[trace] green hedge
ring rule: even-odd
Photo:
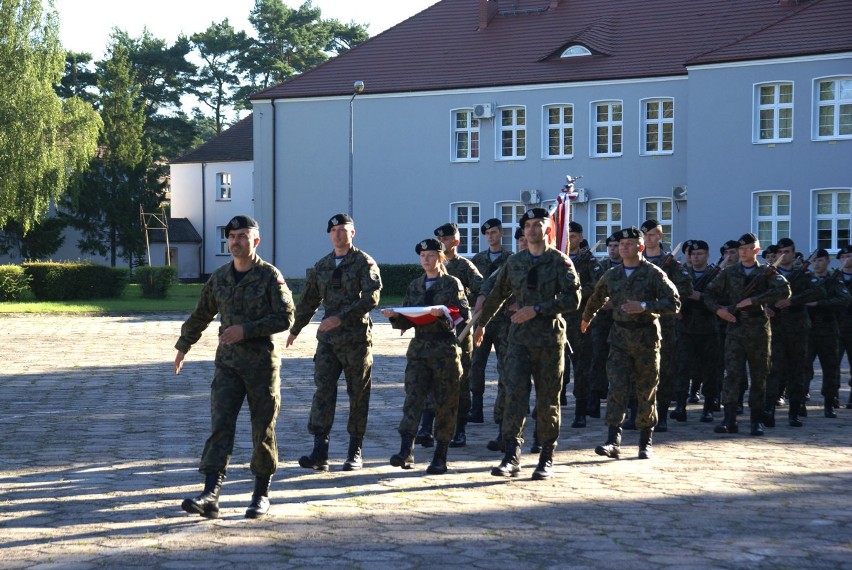
[[[423,268],[418,264],[379,264],[379,268],[382,280],[382,294],[392,296],[404,296],[410,283],[423,274]]]
[[[21,266],[15,265],[0,265],[0,301],[15,301],[19,299],[21,294],[28,289],[30,278]]]
[[[27,275],[31,277],[30,288],[36,299],[40,301],[56,301],[78,299],[112,298],[121,296],[128,282],[129,272],[127,268],[115,268],[92,263],[68,262],[27,262],[22,265]]]
[[[166,297],[171,286],[177,282],[177,269],[172,266],[159,266],[157,267],[145,266],[137,268],[135,278],[141,286],[143,298],[162,299]]]

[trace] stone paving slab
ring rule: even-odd
[[[242,411],[232,465],[221,496],[222,518],[212,521],[183,513],[179,502],[201,489],[197,463],[209,426],[209,383],[212,378],[215,337],[209,333],[189,354],[181,376],[172,376],[173,346],[185,314],[123,316],[1,316],[0,321],[4,353],[0,377],[0,568],[301,568],[432,568],[442,566],[544,568],[768,568],[852,568],[852,410],[840,410],[837,420],[822,417],[818,375],[811,388],[810,415],[800,430],[785,425],[786,409],[780,409],[778,425],[763,438],[712,434],[712,424],[698,423],[699,405],[691,406],[688,423],[669,422],[670,432],[655,435],[654,460],[635,460],[638,433],[625,432],[622,461],[595,456],[593,448],[606,438],[602,420],[590,419],[587,429],[570,429],[573,401],[564,409],[562,432],[555,458],[555,479],[539,482],[529,480],[537,458],[526,452],[522,479],[502,480],[488,474],[500,457],[484,448],[496,431],[491,423],[468,426],[468,447],[449,451],[450,472],[444,476],[424,475],[432,450],[416,449],[417,468],[407,472],[389,466],[388,458],[398,450],[405,348],[408,341],[376,314],[374,384],[363,471],[341,472],[347,444],[345,384],[331,441],[332,471],[314,474],[298,467],[297,458],[311,450],[312,439],[305,429],[312,396],[313,324],[286,353],[282,369],[282,411],[277,428],[283,462],[272,484],[272,516],[254,521],[242,518],[251,494],[248,410]],[[485,402],[490,405],[496,390],[492,364]],[[845,370],[841,399],[849,396]]]

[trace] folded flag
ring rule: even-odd
[[[455,326],[465,321],[461,314],[460,309],[456,307],[447,307],[443,305],[438,305],[434,306],[406,307],[396,307],[391,309],[403,316],[415,325],[423,325],[438,321],[438,317],[431,314],[432,310],[436,308],[441,310],[446,318]]]

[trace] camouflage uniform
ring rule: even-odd
[[[574,427],[584,427],[586,410],[590,396],[590,378],[592,355],[591,336],[580,333],[580,318],[586,301],[594,289],[595,284],[601,273],[601,269],[595,257],[589,252],[570,255],[581,284],[581,304],[577,311],[565,315],[567,340],[566,349],[566,363],[563,380],[563,391],[570,380],[569,364],[573,368],[574,376],[573,394],[575,398],[575,420]]]
[[[511,256],[500,271],[493,289],[486,298],[482,311],[481,324],[486,327],[503,304],[513,296],[519,307],[538,306],[538,316],[520,324],[511,324],[509,331],[509,347],[505,364],[506,400],[502,426],[503,440],[518,447],[522,446],[525,417],[528,412],[531,388],[530,377],[535,381],[537,428],[542,447],[555,446],[560,430],[560,408],[559,401],[564,365],[565,321],[561,314],[577,310],[580,302],[579,279],[569,258],[555,249],[549,247],[536,259],[526,250]]]
[[[610,349],[607,364],[607,374],[610,382],[605,422],[611,428],[618,428],[624,419],[630,397],[630,386],[634,384],[638,403],[636,427],[642,430],[649,430],[657,424],[656,394],[660,373],[660,328],[658,315],[677,313],[680,307],[680,298],[674,285],[658,267],[643,259],[629,278],[623,266],[618,266],[608,270],[598,282],[583,314],[583,320],[590,323],[609,298],[614,308],[612,312],[613,324],[609,337]],[[648,303],[645,312],[637,314],[626,314],[618,308],[629,300]]]
[[[220,316],[220,333],[232,325],[242,325],[245,339],[235,344],[220,344],[216,350],[214,378],[211,387],[211,416],[212,432],[205,444],[199,468],[199,472],[225,474],[233,448],[237,417],[244,400],[248,399],[252,428],[253,451],[250,466],[253,474],[260,477],[270,476],[276,471],[278,459],[275,425],[280,405],[280,358],[271,335],[287,330],[293,323],[294,308],[291,294],[280,272],[273,266],[255,256],[255,266],[238,281],[232,262],[216,269],[203,288],[197,306],[181,328],[181,335],[174,348],[186,354],[199,338],[218,312]]]
[[[821,393],[827,406],[832,406],[839,397],[840,375],[840,334],[839,319],[852,301],[852,297],[839,276],[829,274],[821,277],[814,276],[826,293],[825,298],[817,301],[815,306],[807,307],[812,326],[808,344],[808,353],[806,362],[812,365],[815,359],[819,357],[823,378]],[[806,393],[809,387],[809,383],[805,385]]]
[[[438,442],[449,442],[454,432],[457,420],[458,392],[462,373],[461,352],[451,323],[442,318],[434,322],[422,325],[415,325],[405,317],[397,316],[390,319],[393,328],[403,330],[415,327],[415,338],[411,340],[406,354],[407,362],[405,373],[405,398],[402,418],[397,431],[403,436],[415,434],[427,396],[431,394],[435,406],[436,420],[435,429]],[[421,306],[442,305],[461,308],[462,317],[469,317],[469,307],[461,281],[449,275],[441,275],[427,290],[424,275],[410,283],[403,302],[403,306]]]
[[[838,315],[840,336],[839,337],[840,345],[839,362],[842,361],[844,351],[848,360],[852,363],[852,303]],[[834,272],[838,274],[835,278],[840,282],[846,286],[847,290],[852,291],[852,274],[847,274],[838,269]],[[852,391],[850,391],[849,403],[847,405],[847,409],[852,408]],[[852,373],[847,385],[852,386]]]
[[[590,325],[591,343],[591,360],[589,381],[591,397],[597,396],[603,399],[607,397],[609,383],[607,377],[606,368],[609,352],[609,342],[608,338],[613,325],[612,308],[601,308]],[[621,266],[621,262],[614,262],[608,257],[599,262],[595,283],[611,268]]]
[[[291,334],[298,335],[310,321],[321,303],[324,310],[323,319],[337,315],[342,321],[340,326],[325,332],[317,332],[317,347],[314,359],[314,380],[316,388],[307,429],[312,435],[327,435],[332,428],[337,400],[337,384],[342,371],[345,377],[350,406],[348,433],[355,437],[363,437],[366,429],[371,389],[372,351],[372,322],[368,313],[378,305],[381,285],[379,269],[374,260],[353,245],[347,254],[337,262],[334,251],[320,259],[309,273],[305,288],[297,307]]]

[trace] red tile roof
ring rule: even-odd
[[[686,75],[688,64],[771,58],[852,51],[852,2],[848,0],[665,0],[499,0],[499,11],[483,30],[479,28],[480,0],[444,0],[347,52],[302,75],[254,95],[252,99],[309,97],[351,94],[354,80],[364,80],[367,93],[385,93]],[[591,49],[593,56],[560,59],[560,52],[574,43]]]

